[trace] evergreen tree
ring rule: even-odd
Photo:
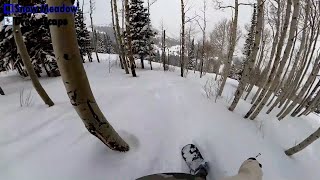
[[[245,63],[247,61],[251,54],[252,50],[254,46],[255,36],[257,20],[257,7],[255,4],[254,7],[251,23],[250,30],[249,28],[245,43],[243,50],[243,53],[245,57],[244,61],[242,62],[242,66],[239,73],[238,71],[238,73],[240,76],[241,78]]]
[[[188,57],[189,61],[187,67],[190,71],[191,70],[194,69],[195,65],[195,40],[193,39],[190,45],[188,52]]]
[[[110,54],[114,52],[113,49],[113,43],[110,37],[107,33],[97,33],[99,32],[96,33],[97,39],[97,49],[98,53],[103,53]]]
[[[29,53],[34,69],[36,73],[39,77],[43,70],[44,69],[49,77],[52,76],[58,76],[60,75],[54,55],[50,37],[49,26],[44,23],[47,19],[47,14],[36,13],[38,14],[20,14],[19,17],[21,20],[21,30],[24,37],[25,43]],[[11,26],[4,26],[0,32],[0,55],[1,59],[0,66],[0,71],[11,69],[16,69],[20,75],[25,77],[28,76],[24,68],[24,66],[18,54],[17,53],[17,49],[15,43]],[[27,2],[22,2],[21,5],[35,5],[44,4],[46,0],[35,0],[33,4],[23,4]],[[4,3],[10,3],[5,1],[0,1],[0,8],[3,8]],[[1,13],[0,20],[1,22],[3,18]]]
[[[153,39],[156,33],[152,30],[151,26],[151,22],[146,8],[144,8],[143,4],[143,0],[132,0],[129,9],[129,14],[130,20],[129,25],[131,30],[129,34],[127,32],[126,35],[129,35],[132,39],[132,46],[133,54],[134,54],[136,58],[141,58],[142,68],[144,68],[144,65],[143,60],[147,58],[149,58],[154,59],[156,54],[155,53],[153,45],[154,45]]]
[[[84,59],[85,56],[89,56],[88,57],[89,62],[92,62],[92,53],[93,49],[91,45],[91,39],[90,34],[84,22],[83,10],[79,7],[79,1],[77,1],[77,5],[78,9],[77,13],[75,15],[75,24],[77,36],[78,44],[80,52],[83,62],[85,62]]]
[[[106,53],[106,44],[105,44],[106,42],[104,38],[105,38],[104,35],[104,33],[96,32],[98,31],[94,30],[96,31],[95,34],[95,35],[97,39],[96,38],[97,44],[97,52],[100,53]]]
[[[155,61],[157,62],[161,62],[161,55],[159,50],[157,50],[155,56]]]
[[[113,47],[113,43],[110,37],[106,32],[104,35],[104,37],[105,43],[104,43],[106,47],[106,53],[109,54],[114,53]]]

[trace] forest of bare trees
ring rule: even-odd
[[[161,51],[161,58],[158,62],[162,64],[164,72],[168,70],[169,65],[180,66],[179,76],[184,77],[191,70],[200,74],[200,79],[208,73],[214,73],[219,86],[217,90],[217,97],[222,97],[230,78],[239,81],[229,107],[229,111],[235,111],[242,101],[248,101],[251,105],[244,116],[245,120],[255,120],[260,114],[265,113],[275,117],[280,121],[286,121],[288,116],[295,117],[306,116],[320,110],[320,81],[319,77],[320,63],[319,45],[320,25],[320,2],[311,0],[258,0],[251,3],[244,1],[236,0],[231,4],[221,1],[202,1],[200,12],[195,15],[190,13],[189,1],[180,0],[180,34],[176,36],[180,37],[179,60],[170,60],[170,50],[166,44],[167,30],[161,29],[161,47],[157,48]],[[75,19],[73,14],[64,14],[52,13],[47,16],[53,19],[68,19],[68,25],[60,27],[50,26],[50,31],[54,53],[57,58],[57,63],[70,101],[90,133],[98,138],[111,149],[119,151],[129,151],[129,146],[118,134],[109,123],[97,104],[93,94],[85,71],[82,62],[77,40],[75,25]],[[152,63],[156,61],[153,40],[155,35],[150,18],[150,8],[156,1],[147,1],[147,9],[136,6],[131,3],[143,4],[143,1],[131,0],[123,0],[121,6],[118,0],[110,0],[112,25],[118,57],[121,67],[125,73],[137,77],[137,59],[144,70],[144,58],[148,61],[152,70]],[[26,71],[35,89],[46,105],[53,106],[54,104],[42,86],[35,71],[19,25],[13,25],[13,32],[14,42]],[[320,127],[319,129],[292,148],[285,151],[288,157],[302,150],[320,137]],[[224,11],[231,12],[229,18],[221,18],[214,25],[212,29],[207,28],[210,22],[207,15],[209,6],[218,11]],[[94,27],[93,13],[95,8],[94,0],[90,0],[89,18],[92,35],[93,48],[98,62],[99,58],[97,50],[97,33]],[[145,26],[140,33],[134,34],[136,22],[132,22],[137,15],[129,11],[133,8],[142,8],[141,17],[145,19]],[[239,15],[243,6],[249,7],[252,19],[246,23],[246,28],[239,23]],[[69,0],[47,0],[48,5],[73,5]],[[3,83],[1,84],[0,94],[5,95]],[[199,29],[198,36],[194,32],[193,25]],[[14,4],[19,2],[16,0],[10,0]],[[243,54],[237,53],[240,48]]]

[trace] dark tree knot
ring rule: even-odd
[[[69,55],[68,54],[64,54],[64,59],[66,60],[70,60],[69,57]]]

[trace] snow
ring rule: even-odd
[[[93,91],[97,101],[110,123],[129,144],[131,148],[128,153],[120,153],[109,150],[105,145],[87,131],[69,101],[64,87],[60,77],[56,78],[42,78],[41,82],[56,105],[50,108],[44,105],[32,88],[30,80],[19,77],[16,72],[0,73],[0,84],[7,95],[0,97],[0,160],[0,179],[11,180],[54,180],[58,179],[65,180],[130,180],[150,174],[166,172],[188,172],[187,166],[182,159],[180,151],[183,146],[190,143],[195,143],[199,148],[203,156],[209,163],[210,170],[207,180],[216,180],[220,177],[235,174],[243,161],[250,157],[262,154],[258,159],[263,166],[264,176],[263,180],[320,180],[320,158],[318,154],[320,147],[320,141],[315,142],[306,149],[292,157],[288,157],[284,154],[284,150],[301,141],[320,126],[319,117],[313,114],[307,117],[297,118],[289,117],[280,122],[275,117],[276,111],[267,116],[264,111],[259,115],[257,120],[253,121],[241,118],[250,107],[249,103],[253,95],[249,96],[248,103],[241,100],[235,112],[228,111],[227,107],[231,102],[233,93],[237,85],[236,81],[229,79],[222,98],[218,99],[217,104],[212,100],[206,98],[203,87],[207,79],[212,78],[213,74],[208,74],[200,80],[197,73],[189,72],[187,78],[179,78],[179,68],[175,71],[163,72],[160,64],[153,63],[154,71],[137,69],[138,79],[124,73],[115,62],[117,55],[106,55],[100,54],[101,64],[95,62],[84,64]],[[32,92],[32,99],[29,106],[20,107],[20,92],[24,89],[24,99],[27,99],[28,91]]]

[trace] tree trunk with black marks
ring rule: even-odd
[[[289,156],[291,156],[301,151],[314,142],[318,139],[319,139],[320,135],[320,128],[312,134],[303,141],[297,145],[285,151],[285,154]]]
[[[311,101],[311,104],[309,104],[309,106],[298,116],[304,115],[314,107],[316,107],[317,104],[319,100],[320,96],[319,90],[317,94],[316,93],[317,90],[320,86],[320,81],[319,79],[316,85],[313,89],[313,91],[308,95],[310,96],[305,97],[304,101],[300,104],[300,106],[294,111],[298,111],[298,112],[302,111],[303,107],[304,109],[308,103],[310,103],[309,101]],[[316,94],[316,95],[314,98],[313,96]]]
[[[279,118],[277,119],[281,120],[293,110],[295,106],[299,103],[301,103],[302,99],[302,98],[306,92],[309,87],[311,86],[315,79],[317,74],[319,73],[320,66],[319,62],[320,58],[320,55],[319,55],[316,60],[312,71],[311,74],[307,80],[305,84],[301,90],[298,95],[293,97],[292,102],[288,108],[280,115],[280,112],[279,114]]]
[[[50,107],[54,105],[53,101],[50,98],[42,86],[35,71],[33,66],[25,44],[23,38],[21,30],[20,25],[15,25],[15,23],[14,22],[13,29],[13,33],[15,41],[15,43],[17,47],[17,49],[23,62],[26,70],[32,82],[33,86],[37,92],[44,102],[46,104]],[[18,0],[11,0],[11,4],[18,4]]]
[[[199,54],[200,44],[198,43],[197,47],[197,51],[196,56],[194,68],[194,74],[197,69],[198,64],[198,60]]]
[[[267,66],[262,72],[262,74],[264,74],[261,85],[258,90],[255,94],[251,102],[251,104],[255,104],[253,103],[256,102],[257,98],[261,96],[260,95],[264,89],[264,87],[266,84],[268,80],[268,76],[270,69],[271,65],[272,65],[277,47],[279,39],[280,31],[280,26],[281,22],[280,21],[281,11],[281,7],[280,0],[277,0],[278,7],[277,12],[276,30],[276,32],[273,38],[272,48],[271,51],[270,55],[270,59]]]
[[[95,29],[94,31],[93,19],[93,15],[92,17],[94,7],[93,4],[92,0],[89,0],[90,6],[90,11],[89,15],[90,19],[91,27],[93,39],[93,43],[96,56],[98,62],[100,63],[100,62],[97,50],[97,35]]]
[[[124,46],[124,42],[122,38],[121,37],[121,33],[119,21],[118,9],[116,0],[113,0],[115,19],[115,20],[117,35],[118,40],[121,54],[123,62],[123,65],[125,69],[126,74],[130,74],[128,66],[128,63],[126,59],[126,55]]]
[[[246,86],[249,82],[250,78],[250,72],[252,72],[254,67],[254,64],[256,60],[260,45],[261,37],[262,32],[264,27],[263,26],[263,21],[264,5],[264,1],[260,0],[258,0],[258,7],[257,22],[255,34],[255,39],[254,43],[253,50],[250,55],[246,65],[245,66],[243,74],[241,80],[235,93],[235,97],[230,107],[229,108],[230,111],[233,111],[237,105],[243,93]],[[253,26],[252,29],[254,28]]]
[[[119,58],[121,66],[122,69],[126,68],[124,67],[124,63],[123,59],[122,52],[120,45],[118,36],[118,32],[116,28],[114,10],[114,5],[113,7],[114,0],[112,0],[110,1],[111,9],[112,21],[112,25],[114,33],[116,45],[119,51]],[[127,75],[128,74],[129,74],[128,68],[125,69]]]
[[[294,5],[294,10],[292,16],[288,40],[282,59],[279,66],[276,74],[272,82],[269,90],[257,108],[253,113],[250,118],[251,120],[255,119],[265,105],[269,99],[271,95],[279,84],[284,68],[285,65],[290,55],[291,50],[294,42],[295,37],[294,36],[297,28],[298,22],[298,18],[300,10],[300,1],[298,0],[288,0],[287,3],[290,4],[290,9],[293,1]],[[276,59],[281,57],[276,55]],[[277,52],[277,54],[281,54],[281,50],[280,52]]]
[[[132,38],[130,34],[130,28],[131,28],[129,24],[130,24],[129,7],[129,0],[125,0],[124,2],[125,10],[126,29],[127,35],[127,42],[128,56],[130,64],[130,66],[133,77],[137,77],[135,69],[136,68],[135,61],[133,56],[132,47]]]
[[[219,88],[218,96],[221,96],[223,92],[228,76],[230,71],[231,65],[233,58],[234,53],[236,44],[237,36],[238,23],[239,5],[238,0],[235,0],[234,13],[234,18],[232,23],[231,34],[231,38],[227,61],[224,63],[224,67],[222,75],[222,80],[221,84]]]
[[[109,123],[101,111],[94,97],[85,71],[82,63],[79,49],[77,45],[77,41],[73,14],[67,13],[51,13],[47,15],[49,19],[67,19],[68,24],[64,26],[50,26],[51,39],[55,55],[67,93],[73,106],[85,125],[89,132],[101,140],[106,145],[113,150],[124,152],[129,150],[129,146],[118,134]],[[50,6],[60,6],[64,5],[69,6],[73,4],[68,0],[46,0],[47,4]]]
[[[250,120],[251,118],[253,120],[255,116],[259,112],[260,112],[259,109],[263,106],[265,106],[261,103],[264,99],[265,101],[265,96],[267,93],[270,87],[271,86],[275,76],[276,76],[278,66],[280,62],[281,56],[285,38],[286,36],[289,25],[292,5],[292,1],[290,0],[288,0],[286,12],[286,15],[284,24],[283,29],[281,33],[277,49],[275,58],[272,69],[265,85],[262,91],[255,102],[250,109],[243,118],[247,118],[251,115]],[[251,116],[254,112],[255,112],[255,115],[253,116]]]
[[[181,19],[182,17],[181,22],[182,22],[181,27],[181,56],[180,60],[181,72],[181,77],[184,77],[184,72],[185,56],[185,7],[184,0],[181,0]]]
[[[295,72],[301,59],[301,55],[304,50],[305,44],[306,44],[307,34],[308,19],[310,10],[310,1],[307,2],[306,11],[306,17],[305,22],[303,28],[302,37],[300,45],[300,47],[297,54],[296,55],[293,66],[288,76],[287,80],[288,81],[284,83],[284,87],[283,91],[273,104],[266,113],[270,113],[273,109],[276,106],[281,102],[282,98],[283,98],[286,96],[286,92],[290,91],[290,86],[292,89],[292,80]]]
[[[166,32],[164,29],[162,33],[163,37],[162,38],[162,59],[164,71],[166,71]]]
[[[2,88],[0,86],[0,95],[5,95],[5,94]]]

